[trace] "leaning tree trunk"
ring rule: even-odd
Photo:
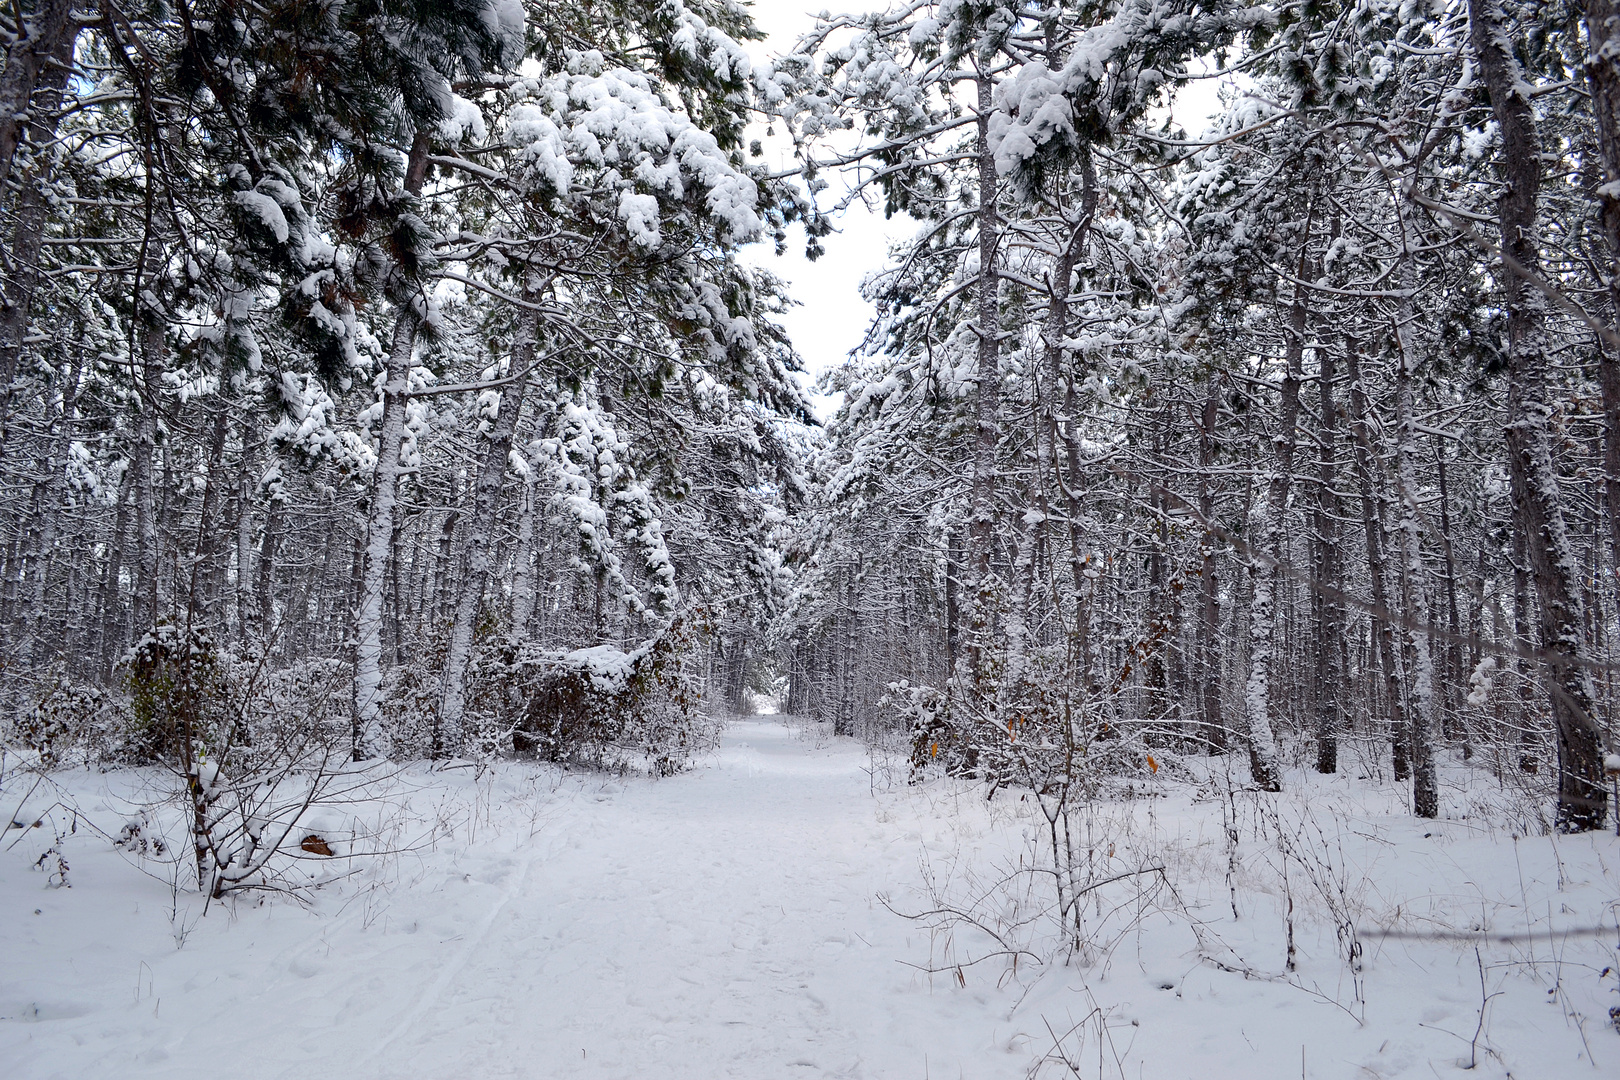
[[[1527,536],[1531,569],[1540,602],[1540,641],[1559,752],[1558,828],[1572,832],[1601,828],[1607,812],[1607,796],[1602,769],[1602,730],[1594,713],[1594,697],[1583,655],[1583,609],[1578,570],[1566,529],[1549,431],[1551,413],[1545,381],[1550,349],[1546,334],[1546,298],[1526,280],[1541,273],[1537,220],[1541,165],[1539,137],[1524,75],[1511,51],[1500,0],[1469,0],[1470,38],[1502,137],[1501,169],[1506,183],[1497,205],[1504,265],[1501,284],[1508,317],[1508,421],[1506,436],[1518,528]]]
[[[426,290],[417,289],[398,306],[383,386],[383,407],[380,419],[377,460],[374,471],[355,620],[354,715],[352,733],[352,753],[355,761],[384,756],[391,750],[381,724],[381,696],[385,590],[393,540],[399,481],[404,469],[401,459],[410,374],[417,336],[426,315]],[[425,183],[430,145],[426,133],[418,131],[407,159],[402,189],[408,196],[419,197]]]
[[[485,587],[493,562],[496,517],[530,366],[533,362],[538,330],[538,314],[526,313],[521,317],[519,335],[510,358],[509,381],[502,391],[494,424],[489,434],[475,488],[473,506],[464,543],[466,571],[453,618],[445,670],[439,720],[435,730],[434,757],[458,751],[463,741],[466,678],[471,655],[475,626]]]

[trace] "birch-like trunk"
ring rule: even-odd
[[[1502,137],[1501,167],[1506,182],[1497,205],[1503,255],[1518,266],[1504,265],[1501,282],[1508,319],[1508,420],[1506,439],[1519,528],[1527,535],[1529,557],[1540,604],[1540,641],[1559,752],[1558,828],[1570,832],[1602,828],[1609,797],[1602,770],[1603,736],[1583,652],[1583,608],[1578,569],[1567,533],[1549,431],[1551,413],[1545,381],[1550,349],[1545,327],[1547,298],[1521,276],[1541,274],[1537,213],[1542,163],[1538,130],[1524,75],[1513,53],[1500,0],[1469,0],[1470,38]]]
[[[508,375],[511,379],[502,390],[494,423],[487,440],[474,491],[473,506],[464,541],[466,571],[454,613],[444,675],[435,756],[458,752],[464,740],[465,688],[476,622],[487,580],[493,565],[495,521],[524,393],[535,351],[538,317],[527,313],[520,317],[519,339],[514,344]]]

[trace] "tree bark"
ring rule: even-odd
[[[17,149],[29,121],[30,103],[41,83],[52,77],[53,60],[60,60],[65,41],[70,43],[77,35],[78,27],[73,0],[40,0],[36,7],[23,17],[20,36],[8,49],[4,68],[0,70],[0,186],[9,178]],[[66,55],[70,62],[72,54],[70,49]]]
[[[1334,487],[1336,480],[1336,441],[1338,412],[1333,393],[1335,366],[1332,348],[1319,348],[1320,450],[1315,521],[1317,556],[1314,575],[1318,583],[1333,586],[1341,581],[1339,546],[1339,501]],[[1337,771],[1338,733],[1341,725],[1339,647],[1343,631],[1343,614],[1339,602],[1322,591],[1313,591],[1313,602],[1316,609],[1316,635],[1313,645],[1316,663],[1316,700],[1317,772],[1329,775]]]
[[[1611,326],[1620,323],[1620,8],[1611,0],[1585,0],[1585,18],[1588,40],[1587,76],[1591,105],[1602,163],[1603,183],[1598,190],[1602,227],[1610,247],[1611,262],[1607,269]],[[1611,595],[1620,595],[1620,359],[1613,346],[1600,343],[1599,358],[1601,400],[1605,421],[1603,453],[1605,501],[1607,505],[1609,564],[1607,568]]]
[[[383,605],[387,563],[393,532],[399,479],[402,472],[401,456],[409,376],[420,317],[417,311],[407,305],[397,313],[386,370],[377,459],[371,495],[359,601],[356,616],[356,664],[354,694],[355,715],[352,750],[356,762],[387,755],[390,749],[381,721]]]
[[[997,176],[987,131],[993,107],[991,78],[982,72],[977,79],[977,173],[979,205],[977,210],[979,261],[977,286],[976,425],[969,528],[969,557],[972,585],[968,653],[975,695],[982,693],[984,653],[988,643],[998,591],[992,566],[999,429],[999,276],[996,270],[998,239],[996,210]]]
[[[1290,309],[1285,353],[1287,366],[1280,392],[1279,429],[1274,441],[1272,476],[1251,510],[1250,535],[1259,550],[1275,559],[1280,566],[1268,566],[1255,556],[1247,561],[1252,583],[1250,614],[1250,664],[1245,689],[1245,711],[1252,779],[1264,791],[1281,791],[1281,780],[1270,713],[1272,671],[1276,652],[1274,640],[1277,620],[1276,590],[1281,579],[1280,564],[1286,561],[1284,524],[1287,510],[1297,432],[1303,354],[1307,316],[1303,287],[1297,287]]]
[[[1219,636],[1219,609],[1215,536],[1213,529],[1215,518],[1215,502],[1212,476],[1216,446],[1215,436],[1219,415],[1220,381],[1211,377],[1200,419],[1199,513],[1206,526],[1201,543],[1200,584],[1200,614],[1197,645],[1202,693],[1201,715],[1206,741],[1212,753],[1224,753],[1228,748],[1227,730],[1221,710],[1221,652]]]
[[[1502,252],[1520,268],[1504,265],[1501,282],[1508,319],[1508,422],[1506,436],[1518,526],[1528,538],[1528,553],[1540,604],[1540,642],[1559,750],[1557,826],[1565,832],[1602,828],[1609,800],[1602,768],[1602,730],[1594,713],[1595,701],[1583,654],[1583,614],[1578,571],[1564,520],[1548,427],[1551,413],[1545,382],[1549,348],[1545,330],[1546,298],[1519,275],[1541,273],[1537,212],[1541,173],[1540,140],[1526,82],[1511,47],[1500,0],[1469,0],[1470,38],[1502,137],[1501,171],[1506,185],[1497,203]]]
[[[1410,310],[1405,311],[1406,320],[1396,329],[1400,348],[1397,360],[1397,469],[1401,507],[1400,529],[1402,590],[1411,624],[1406,635],[1414,660],[1410,728],[1414,788],[1413,805],[1416,816],[1435,819],[1440,811],[1435,761],[1435,671],[1429,631],[1430,611],[1422,553],[1422,530],[1415,462],[1419,437],[1414,410],[1412,379],[1415,360],[1410,348],[1409,331]]]
[[[0,255],[0,358],[0,404],[8,398],[21,358],[41,273],[40,261],[47,213],[46,186],[50,179],[50,158],[36,161],[30,174],[25,177],[14,209],[15,223],[10,250]],[[56,122],[37,119],[42,113],[53,113],[59,108],[77,38],[77,26],[70,18],[71,31],[62,32],[51,65],[37,78],[41,101],[28,126],[29,137],[36,146],[44,146],[54,134]],[[8,166],[16,145],[5,147],[5,124],[13,121],[4,103],[4,88],[0,85],[0,151]],[[71,0],[45,0],[69,8]],[[12,73],[9,61],[0,84]],[[6,172],[0,172],[0,186],[4,185]]]

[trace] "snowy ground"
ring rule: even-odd
[[[1083,964],[1055,958],[1041,877],[994,884],[1029,855],[1030,803],[941,780],[913,787],[858,746],[766,720],[733,724],[719,752],[691,773],[661,782],[570,776],[512,763],[489,775],[408,773],[391,822],[407,852],[377,860],[316,860],[331,880],[303,906],[281,897],[218,902],[205,916],[195,895],[171,892],[162,860],[138,860],[109,844],[148,776],[80,773],[59,778],[85,816],[62,847],[70,888],[49,887],[51,825],[0,835],[0,1074],[10,1078],[167,1076],[199,1070],[237,1077],[951,1078],[1046,1077],[1572,1077],[1620,1075],[1620,1038],[1607,1013],[1620,1003],[1620,849],[1614,836],[1520,836],[1506,812],[1486,813],[1487,776],[1453,769],[1449,822],[1406,819],[1393,792],[1366,781],[1291,775],[1296,791],[1279,799],[1169,782],[1153,797],[1099,807],[1092,819],[1099,870],[1166,867],[1098,889],[1086,913],[1093,944]],[[1007,940],[1036,952],[1012,970],[980,930],[898,916],[943,904],[969,910]],[[1293,900],[1296,971],[1286,971],[1288,897]],[[1343,959],[1347,940],[1360,945],[1359,971]]]

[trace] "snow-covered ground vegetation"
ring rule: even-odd
[[[1389,781],[1287,768],[1282,795],[1236,783],[1221,758],[1174,759],[1137,786],[1087,801],[1073,821],[1083,852],[1076,914],[1060,911],[1043,820],[1031,798],[937,775],[908,784],[908,763],[816,726],[770,718],[733,723],[719,749],[674,779],[622,778],[523,763],[445,770],[406,767],[372,779],[367,799],[310,806],[297,829],[331,849],[284,852],[278,888],[211,901],[192,884],[187,811],[161,771],[58,769],[45,780],[10,761],[3,786],[9,820],[0,867],[0,1053],[10,1077],[166,1076],[194,1061],[230,1061],[233,1075],[632,1077],[1220,1076],[1604,1076],[1620,1059],[1609,1010],[1620,1004],[1620,849],[1610,834],[1559,835],[1539,827],[1544,801],[1460,763],[1442,766],[1443,818],[1415,821]]]

